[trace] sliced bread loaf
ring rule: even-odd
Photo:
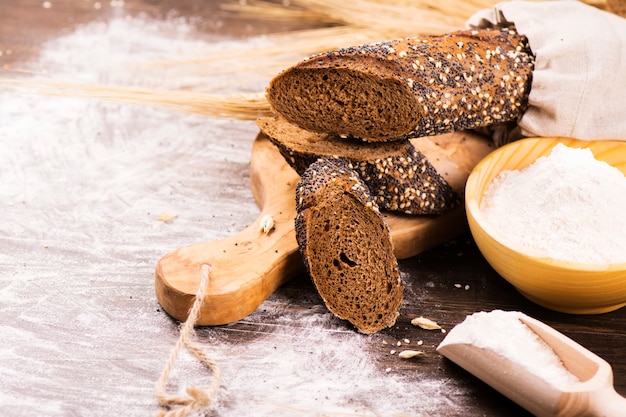
[[[403,287],[399,274],[397,261],[393,251],[390,231],[368,189],[358,174],[341,161],[328,159],[319,159],[305,170],[296,189],[296,207],[297,213],[295,221],[296,238],[306,267],[319,293],[329,310],[338,317],[349,321],[362,333],[373,333],[395,324],[402,301]]]
[[[440,36],[429,36],[386,41],[337,50],[313,56],[283,71],[272,80],[267,91],[267,98],[274,111],[292,123],[310,131],[354,136],[369,141],[382,141],[395,140],[412,136],[418,137],[493,125],[518,119],[527,108],[527,98],[531,85],[534,58],[526,38],[509,29],[486,29],[454,32]]]
[[[291,124],[281,117],[266,117],[257,120],[257,124],[262,132],[276,145],[287,162],[301,175],[314,162],[319,158],[344,159],[350,168],[357,171],[371,192],[374,200],[381,210],[395,211],[415,215],[438,214],[457,206],[460,202],[458,195],[421,152],[416,149],[409,140],[388,142],[364,142],[355,138],[342,138],[336,135],[321,134],[308,131]]]

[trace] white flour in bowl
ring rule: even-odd
[[[510,170],[501,172],[488,187],[479,208],[493,226],[503,234],[511,238],[531,255],[576,262],[595,263],[607,263],[626,262],[626,177],[616,168],[596,159],[590,149],[569,147],[558,143],[549,155],[537,159],[532,165],[520,170]]]

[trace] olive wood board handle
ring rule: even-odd
[[[295,210],[295,189],[300,177],[287,163],[276,148],[262,133],[253,142],[250,165],[250,176],[252,193],[261,211],[257,219],[248,227],[225,239],[193,244],[179,248],[163,256],[157,263],[155,274],[155,288],[157,299],[165,311],[177,320],[185,321],[192,305],[201,279],[202,265],[210,265],[209,281],[204,301],[196,324],[210,326],[227,324],[240,320],[251,313],[280,286],[298,274],[306,273],[297,245],[294,226]],[[408,258],[456,237],[468,228],[464,209],[462,205],[439,216],[414,216],[385,212],[384,216],[390,228],[396,256],[400,259]],[[463,195],[466,180],[474,166],[494,148],[491,142],[482,136],[468,132],[455,132],[449,134],[426,138],[412,139],[413,144],[422,152],[457,192]],[[267,234],[260,229],[261,219],[268,215],[273,217],[275,227]]]

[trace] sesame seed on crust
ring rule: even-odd
[[[344,163],[361,177],[373,194],[373,198],[381,210],[397,211],[412,215],[439,214],[458,205],[460,200],[458,195],[422,153],[414,147],[409,140],[379,143],[364,142],[356,138],[342,138],[336,135],[326,135],[305,131],[279,117],[265,117],[256,121],[261,130],[277,147],[287,162],[302,176],[308,167],[320,158],[326,158]]]
[[[527,97],[531,86],[534,57],[525,37],[509,29],[492,30],[460,31],[440,36],[391,40],[335,50],[314,56],[284,71],[273,79],[267,91],[267,97],[273,109],[292,123],[311,131],[355,136],[367,141],[386,141],[441,134],[453,131],[489,126],[496,120],[500,123],[519,119],[527,107]],[[475,110],[490,106],[492,100],[514,95],[521,97],[514,103],[506,103],[490,113],[498,116],[486,117]],[[451,120],[449,124],[437,123],[433,115],[440,115],[442,120]],[[463,97],[470,101],[471,106],[457,105]],[[437,98],[450,93],[450,100],[445,103]]]

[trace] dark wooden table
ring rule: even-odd
[[[0,414],[4,416],[149,415],[159,411],[153,393],[155,383],[178,337],[178,324],[164,313],[154,297],[153,272],[159,257],[182,245],[226,237],[250,224],[259,214],[249,189],[248,166],[250,147],[257,131],[253,122],[225,120],[131,105],[17,92],[0,84],[0,330]],[[405,302],[396,327],[365,337],[328,314],[306,275],[293,278],[247,319],[221,327],[197,329],[198,340],[223,368],[222,383],[214,407],[205,415],[292,415],[425,416],[446,415],[522,416],[528,413],[434,351],[445,334],[411,326],[412,317],[430,317],[448,330],[475,311],[498,309],[522,311],[555,327],[608,361],[613,367],[617,392],[626,395],[626,310],[591,316],[569,315],[546,310],[526,300],[489,267],[467,232],[457,239],[399,263],[406,286]],[[177,32],[185,53],[226,42],[243,42],[247,36],[298,28],[298,21],[274,25],[242,20],[220,12],[216,2],[143,0],[121,2],[0,0],[0,77],[73,80],[92,71],[98,76],[85,80],[128,84],[130,79],[145,87],[188,88],[209,81],[194,73],[179,83],[153,69],[105,67],[106,59],[93,50],[110,52],[113,61],[122,57],[132,61],[132,47],[154,48],[157,61],[166,46],[149,44],[160,31],[193,27],[189,34]],[[174,392],[187,385],[208,385],[211,377],[189,357],[182,355],[169,387]],[[427,355],[409,360],[398,359],[397,352],[407,348],[423,350]],[[70,43],[78,30],[95,45]],[[145,39],[115,39],[116,34],[134,35],[147,32]],[[163,29],[154,22],[176,21]],[[127,48],[124,56],[116,52],[116,46]]]

